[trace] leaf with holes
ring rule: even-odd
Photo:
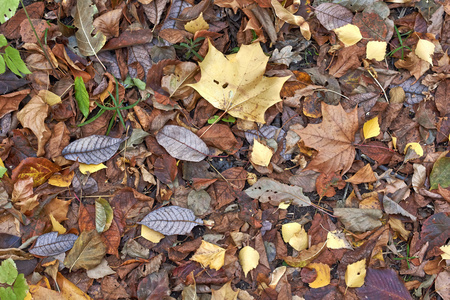
[[[251,187],[244,191],[248,196],[254,198],[259,198],[260,203],[264,203],[268,202],[273,205],[278,206],[280,203],[291,202],[296,205],[301,206],[307,206],[311,205],[310,199],[304,195],[301,187],[295,186],[291,186],[281,183],[269,178],[261,178]]]
[[[73,246],[78,237],[78,236],[74,234],[70,234],[58,235],[58,232],[54,231],[55,232],[50,232],[39,236],[33,248],[29,250],[30,253],[39,256],[52,256],[60,254],[70,250]]]
[[[62,154],[66,159],[75,161],[77,160],[82,163],[89,164],[99,164],[108,160],[116,153],[120,145],[126,138],[112,138],[107,136],[93,135],[88,137],[77,140],[71,143],[66,147],[62,150]]]
[[[168,125],[163,128],[157,133],[156,138],[159,144],[164,147],[171,156],[177,159],[188,161],[197,162],[201,161],[209,154],[209,150],[207,146],[199,137],[189,130],[183,127],[179,126],[172,125]]]
[[[165,235],[182,235],[190,233],[195,226],[203,224],[203,221],[195,216],[193,212],[189,209],[176,206],[169,206],[167,207],[163,207],[151,212],[146,216],[138,223],[146,226],[152,229]]]

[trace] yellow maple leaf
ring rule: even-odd
[[[383,41],[370,41],[367,43],[366,54],[367,59],[374,59],[378,61],[382,61],[386,55],[386,51],[387,43]]]
[[[354,45],[362,39],[362,36],[360,31],[358,27],[352,24],[347,24],[347,25],[334,29],[334,30],[340,41],[342,41],[346,47]]]
[[[264,116],[265,111],[271,106],[281,101],[280,95],[280,91],[284,83],[290,77],[275,77],[269,78],[263,76],[269,58],[264,53],[259,43],[248,45],[243,45],[237,54],[231,54],[226,57],[209,43],[209,50],[203,61],[199,64],[201,69],[201,80],[194,84],[188,84],[193,88],[206,100],[215,107],[224,111],[237,118],[265,123]]]
[[[261,143],[256,139],[254,141],[253,148],[250,159],[254,164],[267,167],[270,163],[271,159],[273,155],[273,151],[268,147]]]
[[[345,280],[347,287],[356,288],[356,287],[360,287],[364,284],[364,280],[366,275],[366,261],[367,260],[363,259],[347,266],[347,269],[345,275]]]
[[[378,123],[378,116],[376,116],[376,117],[364,123],[363,128],[364,138],[367,139],[378,136],[380,133],[380,127]]]
[[[209,24],[204,20],[203,15],[201,12],[200,14],[197,18],[197,19],[191,21],[185,24],[185,30],[193,34],[194,34],[198,31],[203,30],[208,30],[209,28]]]
[[[239,253],[239,261],[241,265],[246,277],[249,271],[257,267],[259,263],[260,256],[258,252],[250,246],[245,246],[247,247],[242,248]]]
[[[435,45],[431,42],[427,40],[421,39],[419,39],[415,50],[415,54],[421,59],[433,65],[431,56],[433,55],[435,49]]]
[[[204,267],[208,267],[212,269],[218,270],[224,265],[225,259],[225,254],[226,250],[214,244],[202,240],[202,244],[191,258],[191,260],[198,262]]]
[[[313,282],[309,283],[310,287],[313,288],[320,288],[326,286],[330,283],[331,279],[330,268],[328,265],[321,263],[311,263],[305,267],[316,270],[317,275],[316,279]]]

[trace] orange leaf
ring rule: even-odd
[[[33,180],[33,187],[36,187],[46,182],[52,175],[54,173],[60,170],[59,166],[51,162],[50,160],[43,158],[28,157],[24,160],[13,170],[12,175],[12,179],[14,182],[18,180],[30,178],[34,179]]]
[[[323,121],[319,124],[309,124],[306,128],[298,130],[294,130],[303,140],[308,147],[314,148],[320,152],[306,168],[324,173],[329,173],[341,170],[343,175],[350,169],[356,153],[353,143],[355,134],[358,128],[357,112],[356,108],[347,114],[340,104],[337,106],[328,105],[322,102],[322,109]]]

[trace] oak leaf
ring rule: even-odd
[[[265,111],[271,106],[281,101],[280,95],[280,91],[283,85],[289,77],[277,77],[269,78],[263,76],[269,58],[264,53],[259,43],[248,45],[243,45],[238,53],[225,56],[219,51],[209,42],[209,52],[200,64],[201,72],[201,80],[197,83],[188,85],[195,89],[202,97],[215,107],[224,111],[237,118],[265,123],[264,116]]]
[[[353,145],[355,134],[358,128],[357,112],[356,108],[347,114],[340,104],[336,106],[329,105],[322,103],[323,122],[319,124],[309,124],[306,128],[298,130],[294,130],[303,140],[308,147],[312,147],[320,152],[310,163],[307,168],[316,171],[326,173],[335,172],[341,170],[344,175],[350,168],[355,156],[355,149]]]

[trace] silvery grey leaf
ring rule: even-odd
[[[138,223],[146,226],[152,229],[165,235],[183,235],[191,232],[194,227],[198,225],[202,225],[203,221],[195,216],[193,212],[189,209],[176,206],[166,206],[151,212],[146,216]]]
[[[73,234],[66,234],[58,236],[58,232],[50,232],[39,236],[33,248],[29,250],[30,253],[35,255],[42,256],[52,256],[60,254],[70,250],[73,246],[78,237],[77,235]]]
[[[189,130],[185,128],[180,126],[170,125],[166,125],[157,133],[156,138],[157,142],[166,149],[167,152],[173,157],[177,159],[188,161],[197,162],[201,161],[209,154],[209,150],[207,146],[199,137]]]
[[[128,137],[122,138],[114,138],[106,136],[93,135],[88,137],[77,140],[71,143],[66,147],[62,150],[62,154],[66,159],[75,161],[78,159],[79,162],[87,164],[99,164],[108,160],[116,153],[120,145]]]
[[[324,27],[328,30],[332,30],[346,25],[351,24],[353,17],[353,13],[348,9],[341,5],[334,3],[323,3],[316,7],[315,12],[317,18]]]

